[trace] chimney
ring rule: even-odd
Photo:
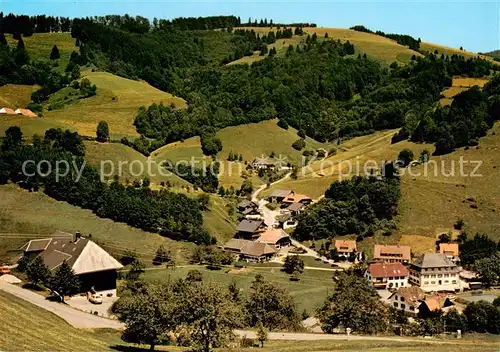
[[[79,241],[78,240],[81,238],[81,234],[80,232],[76,232],[75,237],[75,243]]]

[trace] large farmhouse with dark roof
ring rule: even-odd
[[[65,262],[71,267],[80,280],[80,288],[81,292],[86,292],[93,288],[97,291],[101,291],[116,290],[117,270],[124,268],[120,263],[94,242],[77,234],[76,236],[59,232],[49,238],[32,240],[25,244],[21,249],[25,256],[32,257],[40,256],[51,272],[54,271]]]

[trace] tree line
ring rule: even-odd
[[[14,34],[18,37],[22,35],[27,37],[37,33],[65,32],[69,32],[73,21],[70,18],[64,17],[40,15],[33,16],[9,14],[5,16],[3,12],[0,12],[0,33],[7,33]]]
[[[203,220],[201,212],[202,204],[197,200],[184,195],[163,190],[154,192],[145,185],[136,187],[123,185],[116,179],[110,183],[101,182],[98,169],[86,164],[84,160],[85,150],[82,138],[75,132],[53,129],[47,130],[44,137],[34,136],[32,144],[24,143],[20,127],[10,127],[6,132],[1,146],[0,159],[0,183],[13,182],[31,191],[43,190],[48,196],[82,208],[92,210],[97,216],[128,224],[146,231],[156,232],[174,239],[209,244],[216,241],[203,229]],[[59,166],[60,173],[69,172],[65,175],[58,177],[55,171],[62,162],[66,162],[69,168]],[[41,160],[45,161],[40,165],[40,172],[37,172],[37,166]],[[23,164],[27,161],[34,161],[25,165],[23,170]]]
[[[297,217],[298,225],[294,231],[293,236],[299,240],[313,240],[349,234],[359,234],[370,233],[379,228],[389,227],[393,216],[397,213],[397,206],[400,195],[399,179],[386,177],[382,178],[356,176],[351,179],[333,183],[325,193],[325,198],[307,208],[304,212]]]
[[[401,45],[406,46],[415,51],[419,51],[421,42],[420,38],[416,39],[409,35],[385,33],[379,30],[375,31],[375,32],[369,29],[362,25],[357,25],[350,28],[350,29],[362,32],[374,34],[381,36],[386,37],[395,41]]]

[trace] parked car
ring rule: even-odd
[[[88,299],[89,299],[90,302],[94,304],[101,304],[103,303],[103,299],[101,294],[90,294]]]
[[[10,274],[10,268],[6,265],[0,265],[0,275],[9,274]]]

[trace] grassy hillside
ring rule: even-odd
[[[7,107],[14,109],[27,107],[25,106],[30,103],[31,99],[31,94],[38,89],[38,86],[22,85],[9,84],[0,87],[0,107]]]
[[[124,136],[133,138],[138,136],[133,123],[140,106],[148,106],[153,103],[174,104],[181,109],[186,106],[184,100],[173,96],[157,89],[144,82],[125,79],[109,73],[85,71],[82,76],[87,78],[97,86],[97,96],[80,100],[74,103],[65,106],[61,109],[45,112],[43,119],[28,119],[24,117],[1,117],[0,122],[0,129],[1,133],[11,125],[20,125],[27,136],[35,133],[42,134],[49,128],[55,127],[68,128],[86,136],[94,136],[98,122],[104,120],[108,122],[112,138],[118,139]],[[7,87],[2,94],[0,90],[1,97],[14,96],[18,88],[12,85]],[[23,92],[22,96],[24,102],[28,92]]]
[[[60,59],[51,61],[53,62],[57,62],[57,69],[63,73],[69,61],[71,53],[74,51],[78,52],[78,48],[75,44],[76,40],[72,38],[70,33],[36,33],[29,37],[23,37],[24,44],[31,58],[37,60],[50,60],[50,55],[53,45],[56,45],[60,54]],[[7,35],[7,40],[10,46],[13,47],[17,46],[17,40],[13,39],[11,35]]]
[[[447,46],[436,44],[425,42],[420,43],[420,51],[434,52],[433,53],[437,50],[439,55],[443,54],[448,55],[454,55],[454,54],[466,57],[466,58],[473,57],[480,57],[484,59],[493,60],[490,56],[478,54],[476,53],[470,52],[466,50],[461,50],[458,48],[447,47]]]
[[[389,64],[395,61],[401,63],[408,63],[413,55],[417,56],[421,56],[421,54],[401,45],[390,39],[370,33],[361,32],[348,29],[326,28],[306,28],[304,29],[308,34],[316,33],[319,38],[323,38],[327,32],[328,34],[328,38],[336,40],[339,39],[343,42],[348,40],[362,53],[366,53],[370,58]]]
[[[54,314],[7,293],[0,291],[0,325],[2,328],[2,334],[0,334],[0,349],[7,351],[17,351],[21,350],[28,351],[42,350],[59,351],[108,350],[111,345],[120,344],[119,332],[108,332],[96,333],[89,330],[79,329],[74,328]]]
[[[147,157],[132,148],[119,143],[100,143],[93,141],[85,141],[86,155],[87,161],[101,169],[101,165],[104,173],[107,175],[113,173],[120,176],[121,181],[132,183],[134,179],[141,180],[147,176],[153,185],[158,185],[162,182],[170,182],[171,186],[175,188],[188,185],[188,182],[171,173],[167,174],[166,170],[160,170],[159,165],[151,163],[151,173],[148,172],[148,168]],[[145,171],[139,175],[141,169]],[[109,176],[109,179],[113,179],[113,176]],[[160,171],[165,175],[163,177]]]
[[[237,154],[242,154],[243,158],[246,163],[252,162],[255,158],[263,155],[268,157],[273,151],[277,157],[282,156],[286,162],[300,165],[303,152],[295,150],[291,146],[299,137],[296,130],[290,127],[287,131],[278,127],[276,119],[258,123],[229,127],[218,131],[217,135],[222,141],[223,149],[218,155],[218,160],[225,161],[231,151]],[[194,137],[181,142],[172,143],[153,152],[151,157],[155,160],[170,160],[174,163],[181,160],[189,161],[193,158],[201,162],[210,163],[211,159],[203,155],[201,148],[199,137]],[[219,178],[220,184],[226,187],[240,187],[242,180],[239,171],[247,168],[244,163],[232,163],[231,167],[225,162]],[[306,141],[306,150],[313,150],[324,148],[328,150],[329,145],[318,142],[308,137]],[[252,177],[254,186],[262,182],[258,178]]]
[[[452,78],[452,87],[446,88],[441,94],[445,97],[440,100],[440,104],[444,106],[445,105],[451,105],[454,96],[476,85],[482,88],[488,81],[488,78],[475,78],[457,77]]]
[[[401,45],[390,39],[373,34],[346,29],[330,28],[318,28],[308,27],[303,29],[308,34],[316,33],[319,38],[324,38],[326,32],[329,39],[336,40],[340,39],[343,43],[348,40],[355,45],[356,51],[361,54],[365,53],[370,57],[376,60],[389,64],[395,61],[402,63],[408,63],[413,55],[421,56],[421,54]],[[280,50],[286,50],[289,44],[297,45],[299,42],[304,40],[304,37],[295,36],[291,39],[279,40],[274,44],[268,47],[270,50],[275,44],[279,54]],[[266,34],[271,30],[276,31],[277,27],[259,27],[246,28],[251,29],[261,34]],[[260,59],[255,57],[244,58],[239,61],[249,63]]]
[[[6,251],[18,248],[35,234],[46,236],[58,230],[73,233],[79,231],[84,235],[92,234],[92,238],[113,254],[122,255],[128,250],[135,251],[146,263],[150,264],[156,250],[161,244],[176,253],[180,263],[187,256],[192,244],[178,242],[134,228],[122,223],[117,223],[107,219],[99,218],[90,211],[76,207],[64,202],[57,201],[41,193],[29,192],[21,189],[14,185],[1,185],[0,190],[0,256],[6,257]],[[4,234],[12,234],[8,236]]]

